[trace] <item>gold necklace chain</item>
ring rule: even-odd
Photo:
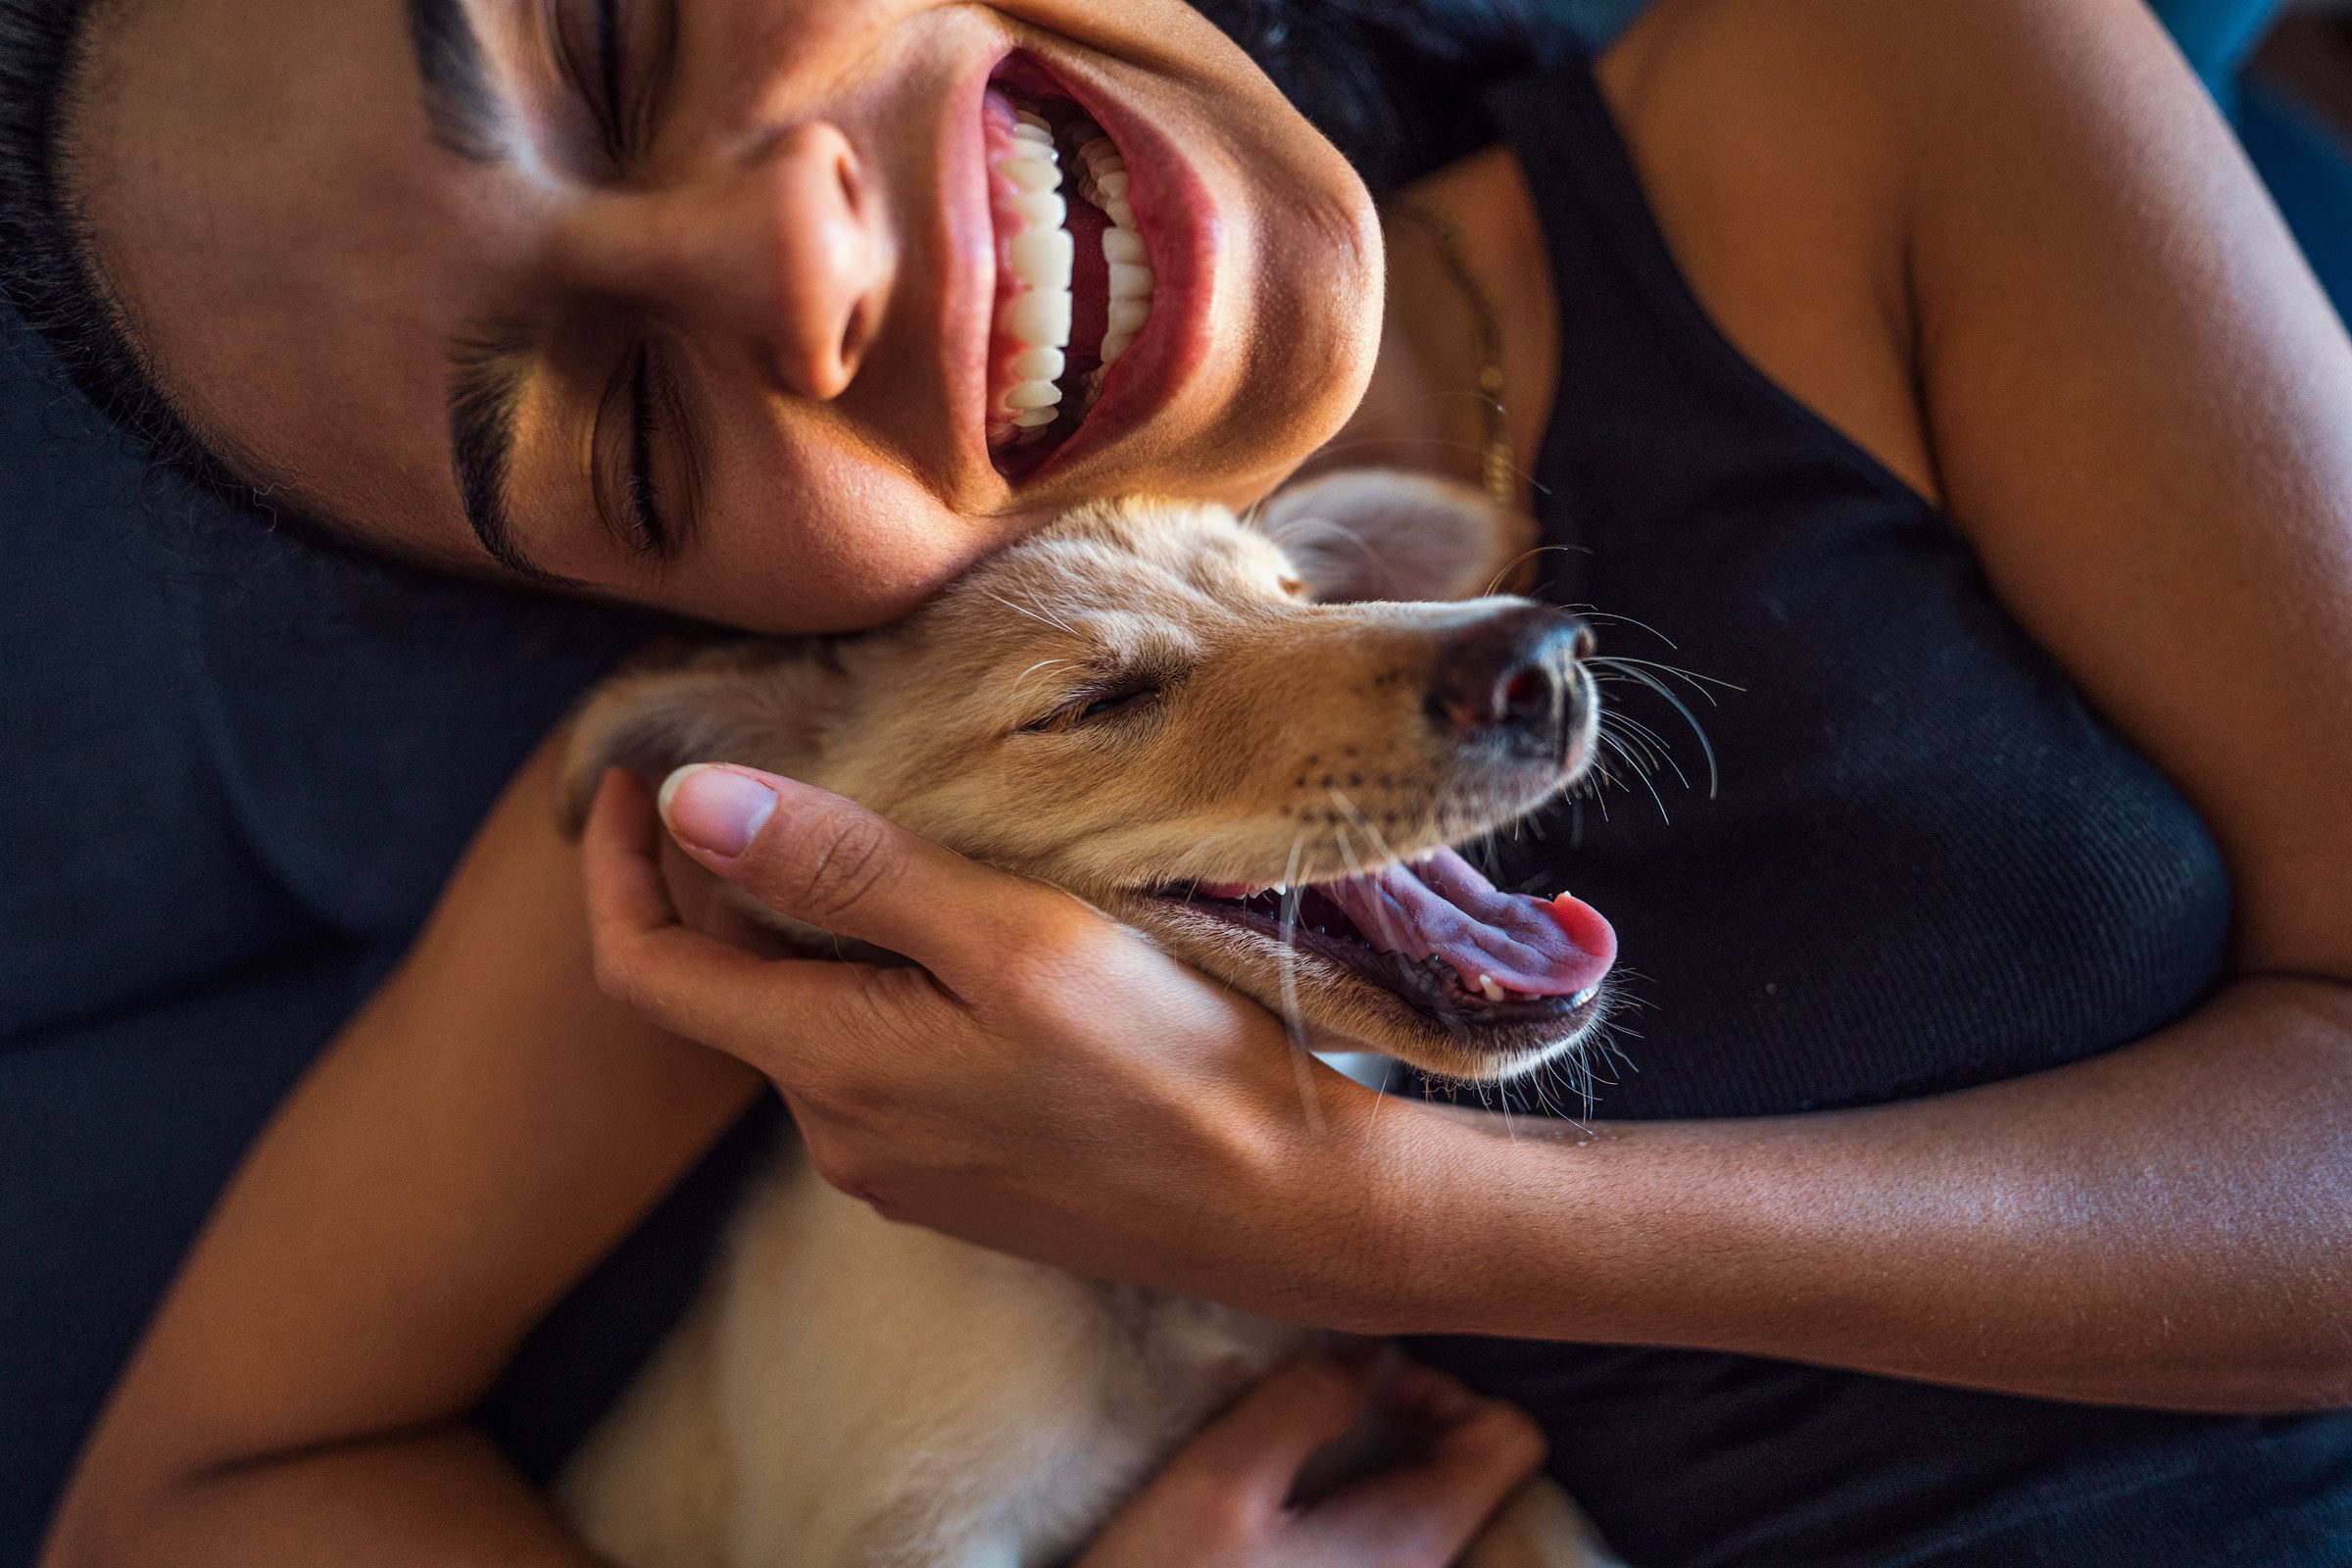
[[[1498,313],[1467,263],[1460,229],[1448,217],[1416,202],[1396,203],[1393,211],[1420,225],[1431,237],[1439,262],[1450,275],[1470,312],[1479,364],[1477,384],[1484,438],[1480,472],[1484,489],[1498,504],[1515,510],[1521,505],[1517,458],[1503,398],[1502,337]]]

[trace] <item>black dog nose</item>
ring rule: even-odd
[[[1531,606],[1502,612],[1455,634],[1438,653],[1426,706],[1431,722],[1443,733],[1460,742],[1494,741],[1520,755],[1559,758],[1582,723],[1583,685],[1576,664],[1594,651],[1594,637],[1585,622],[1560,611]]]

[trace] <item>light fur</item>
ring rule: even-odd
[[[1470,492],[1405,476],[1354,473],[1298,486],[1251,522],[1215,508],[1139,500],[1086,510],[990,560],[903,623],[857,638],[733,646],[613,681],[593,696],[575,724],[566,769],[575,812],[611,764],[659,776],[689,760],[725,760],[789,774],[850,797],[960,853],[1062,886],[1142,931],[1170,952],[1296,1020],[1318,1050],[1378,1053],[1452,1078],[1502,1080],[1574,1049],[1599,1011],[1465,1032],[1339,967],[1164,896],[1173,885],[1322,882],[1451,846],[1518,820],[1564,789],[1575,769],[1465,755],[1424,717],[1431,667],[1450,638],[1520,602],[1401,603],[1398,564],[1437,593],[1474,593],[1498,575],[1521,526]],[[1191,1431],[1310,1335],[1211,1304],[1095,1283],[880,1218],[792,1159],[744,1205],[726,1258],[694,1311],[564,1476],[559,1495],[592,1544],[628,1568],[1025,1568],[1067,1560]],[[1485,1568],[1598,1564],[1563,1497],[1539,1484],[1508,1507],[1468,1560]],[[1080,706],[1150,689],[1117,711],[1085,722]],[[790,938],[821,936],[756,908]]]

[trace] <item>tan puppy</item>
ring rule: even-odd
[[[1499,893],[1452,849],[1516,821],[1580,781],[1594,747],[1598,711],[1581,623],[1522,600],[1477,596],[1500,576],[1525,525],[1467,491],[1419,477],[1366,471],[1296,486],[1246,524],[1220,509],[1138,501],[1085,510],[983,564],[906,621],[857,638],[735,646],[604,686],[576,720],[567,770],[575,806],[613,763],[660,775],[688,760],[730,760],[791,775],[848,796],[958,852],[1067,888],[1287,1017],[1316,1050],[1376,1053],[1453,1079],[1504,1080],[1570,1051],[1600,1021],[1615,938],[1585,905]],[[745,1207],[729,1258],[696,1311],[565,1475],[561,1494],[591,1543],[630,1568],[1017,1568],[1065,1560],[1202,1419],[1305,1339],[1305,1332],[1203,1303],[1100,1285],[881,1219],[797,1163]],[[1563,1498],[1531,1487],[1470,1557],[1481,1564],[1589,1562]]]

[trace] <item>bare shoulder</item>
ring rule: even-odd
[[[2029,98],[2036,82],[2086,67],[2111,74],[2121,57],[2154,51],[2178,66],[2178,55],[2141,0],[1656,0],[1604,57],[1603,73],[1629,107],[1712,106],[1720,113],[1762,116],[1776,128],[1796,131],[1810,122],[1855,129],[1874,123],[1900,141],[1911,130],[1936,127],[1954,108],[1967,108],[1973,120],[1996,119]]]
[[[2027,170],[2098,170],[2130,158],[2132,140],[2154,136],[2142,154],[2159,157],[2173,140],[2210,133],[2220,119],[2143,0],[1658,0],[1600,63],[1601,80],[1643,165],[1670,175],[1669,185],[1704,184],[1713,198],[1733,200],[1761,233],[1811,228],[1876,247],[1873,260],[1891,282],[1920,226],[1972,179],[2010,184]],[[1792,209],[1775,222],[1767,205]]]
[[[1919,385],[1952,269],[1993,265],[2002,247],[1984,243],[1988,221],[2018,244],[2107,246],[2080,193],[2084,187],[2150,171],[2176,187],[2211,173],[2219,122],[2166,35],[2138,0],[1658,0],[1599,63],[1599,77],[1671,250],[1703,305],[1737,346],[1775,379],[1933,499],[1948,501]]]
[[[1937,489],[1910,366],[1917,337],[1907,269],[1904,140],[1893,123],[1901,95],[1886,90],[1882,67],[1839,28],[1842,20],[1888,31],[1879,14],[1914,9],[1894,0],[1658,0],[1598,64],[1598,78],[1670,251],[1698,299],[1731,341],[1772,378],[1926,494]]]
[[[2111,722],[2180,788],[2214,830],[2235,882],[2239,963],[2250,970],[2330,976],[2352,973],[2340,893],[2352,871],[2341,786],[2352,760],[2352,347],[2226,123],[2141,0],[1665,0],[1606,62],[1603,74],[1672,241],[1730,331],[1787,381],[1830,364],[1775,318],[1775,289],[1796,319],[1837,322],[1836,304],[1806,293],[1802,266],[1818,258],[1835,287],[1872,287],[1902,351],[1910,407],[1948,516],[1975,547],[1992,591]]]

